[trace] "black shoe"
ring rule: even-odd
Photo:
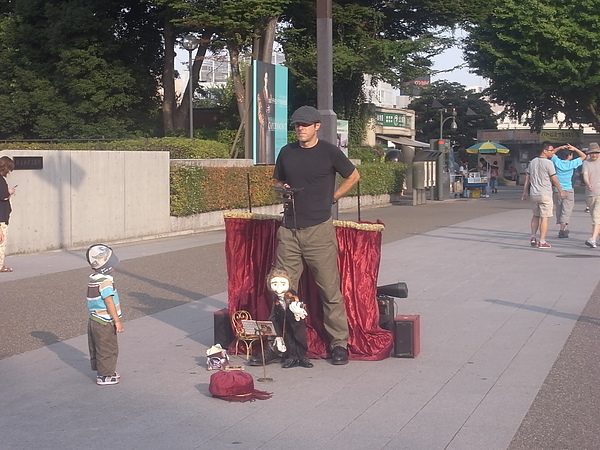
[[[282,368],[291,368],[297,366],[298,366],[299,362],[298,358],[292,357],[291,358],[287,358],[282,365]]]
[[[306,357],[305,357],[298,359],[298,364],[301,366],[305,368],[310,368],[314,367],[313,363]]]
[[[343,365],[348,363],[348,353],[346,348],[339,346],[337,346],[333,349],[332,354],[332,364],[335,365]]]
[[[281,357],[275,352],[269,348],[269,349],[265,350],[265,365],[281,360]],[[263,366],[262,355],[256,356],[251,356],[249,360],[249,366]]]

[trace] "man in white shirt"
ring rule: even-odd
[[[600,145],[596,142],[589,143],[587,154],[588,158],[583,163],[582,175],[586,186],[586,201],[592,220],[592,236],[585,243],[588,247],[597,248],[597,240],[600,230]]]

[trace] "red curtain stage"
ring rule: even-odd
[[[381,360],[389,356],[393,346],[393,333],[379,328],[379,313],[376,297],[377,280],[381,253],[381,233],[385,227],[381,223],[334,221],[339,247],[338,265],[341,277],[341,290],[345,300],[350,332],[348,348],[350,360]],[[271,310],[271,294],[267,289],[266,278],[275,259],[276,232],[281,223],[279,217],[245,213],[238,214],[228,213],[225,217],[226,239],[226,258],[228,277],[228,305],[230,313],[237,310],[247,310],[257,320],[267,320]],[[315,358],[328,356],[327,335],[323,327],[323,311],[317,288],[309,269],[305,268],[298,289],[299,298],[305,303],[309,314],[306,320],[309,349],[308,356]]]

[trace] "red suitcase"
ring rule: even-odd
[[[394,317],[394,348],[393,355],[396,357],[415,358],[420,352],[420,315],[398,315]]]

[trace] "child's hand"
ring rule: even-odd
[[[117,321],[119,322],[115,322],[115,326],[116,330],[117,333],[121,333],[125,330],[124,329],[123,325],[121,321]]]

